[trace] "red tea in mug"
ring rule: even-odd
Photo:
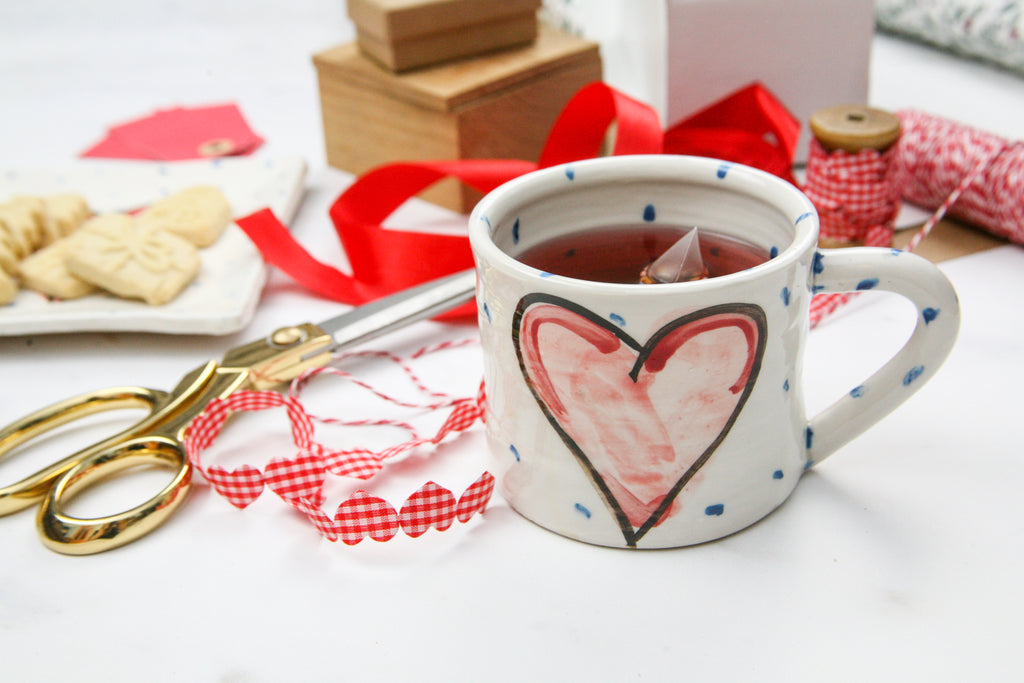
[[[692,228],[654,223],[619,226],[604,226],[577,231],[540,243],[515,256],[520,262],[543,271],[558,275],[591,281],[628,284],[640,282],[640,276],[644,269],[669,249]],[[754,244],[700,227],[698,242],[708,277],[716,277],[745,270],[765,262],[770,258],[768,252]]]

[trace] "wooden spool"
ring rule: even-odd
[[[810,118],[810,127],[816,139],[829,150],[841,149],[852,153],[871,148],[883,151],[899,138],[901,127],[899,118],[893,113],[861,105],[840,105],[815,111]]]
[[[901,131],[901,122],[894,113],[862,105],[839,105],[818,110],[811,115],[809,123],[813,135],[828,151],[843,150],[854,154],[866,149],[875,149],[882,153],[899,139]],[[854,246],[863,246],[858,242],[847,242],[827,236],[819,236],[819,246],[826,248],[838,248]]]

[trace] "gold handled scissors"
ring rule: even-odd
[[[64,458],[14,484],[0,488],[0,517],[40,502],[36,522],[44,544],[57,552],[80,555],[102,552],[132,542],[162,524],[186,498],[190,485],[192,469],[183,444],[189,423],[212,401],[242,389],[265,390],[289,382],[307,369],[326,365],[336,350],[359,343],[448,310],[472,298],[475,287],[475,273],[469,270],[421,285],[356,308],[317,325],[308,323],[280,328],[263,339],[229,350],[220,361],[210,361],[186,374],[171,392],[135,387],[121,387],[90,392],[61,401],[31,413],[0,430],[0,460],[17,447],[60,426],[101,412],[132,407],[148,408],[148,414],[127,429]],[[156,464],[176,471],[172,480],[151,499],[119,514],[97,518],[76,518],[65,512],[66,504],[72,497],[119,471],[142,464]]]

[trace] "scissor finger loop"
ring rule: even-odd
[[[138,387],[126,386],[88,392],[56,403],[36,411],[4,427],[0,432],[0,460],[19,446],[71,422],[103,412],[132,408],[146,408],[151,415],[161,409],[171,398],[167,392]],[[63,458],[13,484],[0,488],[0,516],[12,513],[38,502],[47,492],[54,482],[90,451],[100,450],[124,437],[123,433]]]
[[[37,525],[44,544],[52,550],[65,554],[80,555],[97,553],[127,544],[150,532],[165,521],[187,497],[192,469],[186,453],[176,440],[159,436],[132,438],[105,450],[96,452],[74,464],[53,486],[44,497],[38,513]],[[66,511],[67,504],[83,491],[126,469],[144,465],[157,465],[176,471],[172,480],[150,499],[139,505],[117,514],[95,518],[75,517]]]

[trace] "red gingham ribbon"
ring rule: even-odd
[[[869,246],[891,246],[894,232],[894,221],[900,207],[900,197],[893,170],[894,144],[882,152],[875,149],[864,149],[854,153],[843,150],[828,151],[815,139],[811,139],[804,192],[815,205],[820,217],[820,236],[845,243]],[[812,328],[855,296],[851,293],[824,293],[813,296],[810,308],[810,324]]]
[[[185,441],[185,448],[194,467],[209,481],[216,491],[237,507],[244,508],[258,498],[266,484],[284,498],[308,487],[304,483],[311,475],[307,454],[312,445],[313,423],[295,399],[272,392],[239,391],[224,399],[214,399],[190,425]],[[231,413],[241,411],[258,411],[282,406],[286,408],[294,442],[299,449],[299,462],[275,458],[269,479],[258,469],[250,465],[242,465],[231,472],[219,466],[205,467],[199,455],[214,442]]]
[[[820,218],[820,236],[848,243],[858,242],[875,246],[889,246],[894,230],[894,221],[900,207],[899,191],[894,182],[892,159],[895,147],[891,146],[883,152],[873,149],[865,149],[855,153],[839,150],[829,153],[820,142],[812,138],[807,165],[807,178],[804,192],[817,208]]]
[[[361,490],[339,506],[334,520],[336,531],[345,544],[354,545],[362,541],[367,535],[374,540],[381,542],[389,540],[395,536],[399,527],[397,514],[391,505],[381,498],[375,497]]]
[[[494,477],[486,471],[468,487],[457,501],[452,492],[430,481],[409,497],[397,513],[387,501],[360,490],[339,505],[333,518],[322,509],[325,497],[323,487],[328,473],[368,480],[383,467],[383,461],[420,446],[437,444],[450,435],[467,429],[483,416],[482,387],[476,398],[454,397],[430,390],[400,358],[382,352],[356,352],[347,357],[373,355],[395,362],[419,391],[430,399],[425,404],[401,400],[383,393],[368,384],[337,368],[318,368],[295,380],[287,396],[271,391],[238,391],[228,397],[214,400],[191,422],[184,444],[192,464],[221,496],[240,509],[256,500],[266,486],[307,517],[325,539],[354,545],[367,536],[378,541],[390,540],[400,529],[413,538],[420,536],[432,527],[442,532],[450,528],[456,518],[463,523],[485,509],[495,487]],[[441,428],[433,436],[421,437],[409,423],[391,420],[343,420],[310,416],[299,402],[298,393],[304,382],[323,371],[339,375],[397,405],[431,409],[452,408]],[[204,465],[200,454],[212,445],[232,412],[261,410],[284,406],[298,453],[294,458],[275,457],[261,470],[249,464],[229,471],[222,467]],[[343,451],[334,451],[313,440],[313,420],[357,426],[395,425],[410,432],[412,439],[377,452],[359,448]],[[414,358],[462,344],[449,343],[418,351]]]

